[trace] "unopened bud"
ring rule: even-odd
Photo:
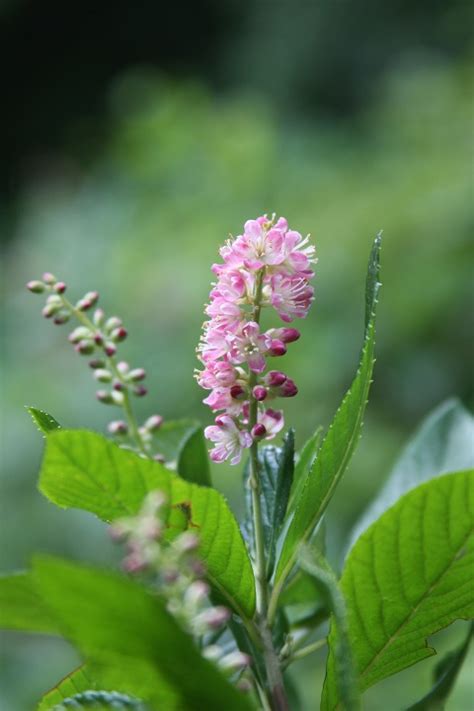
[[[45,284],[42,282],[38,280],[32,280],[27,283],[26,286],[29,291],[33,293],[43,293],[45,289]]]
[[[55,325],[62,325],[68,322],[70,318],[70,313],[66,311],[58,312],[53,320],[53,321]]]
[[[206,599],[209,594],[210,590],[209,586],[203,581],[199,580],[192,583],[187,589],[184,595],[184,599],[185,603],[193,606],[197,606],[203,603]]]
[[[118,392],[122,392],[123,391],[125,386],[124,385],[120,380],[115,380],[113,383],[113,389]]]
[[[57,282],[54,286],[55,291],[59,294],[63,294],[66,290],[67,286],[65,283],[66,282]]]
[[[207,631],[220,629],[225,623],[229,621],[231,614],[229,609],[223,606],[216,606],[208,609],[197,615],[194,622],[195,622],[196,627]]]
[[[42,315],[46,318],[51,318],[60,308],[60,304],[52,303],[48,303],[42,310]]]
[[[254,398],[258,401],[262,401],[266,399],[268,393],[266,388],[262,386],[258,385],[253,388],[253,389],[252,393]]]
[[[130,368],[129,364],[125,361],[120,361],[117,365],[117,369],[119,373],[123,375],[127,374]]]
[[[92,336],[91,330],[83,326],[79,326],[70,333],[68,338],[71,343],[75,344],[84,339],[88,339]]]
[[[127,379],[133,382],[137,382],[143,380],[146,376],[146,371],[142,368],[136,368],[131,370],[128,374]]]
[[[251,657],[248,655],[240,651],[235,651],[225,655],[219,662],[219,667],[225,671],[232,672],[238,671],[250,666],[251,662]]]
[[[107,342],[104,346],[104,350],[106,354],[108,357],[112,357],[116,354],[117,350],[116,346],[112,343],[111,342]]]
[[[105,404],[113,404],[114,402],[113,398],[111,393],[105,390],[99,390],[96,392],[96,396],[99,401]]]
[[[208,645],[202,649],[202,655],[210,661],[217,662],[224,654],[223,648],[218,645]]]
[[[138,397],[142,397],[146,395],[148,392],[147,388],[141,385],[137,386],[133,390],[134,395]]]
[[[230,390],[231,397],[234,399],[241,399],[245,398],[245,389],[241,386],[237,384],[231,387]]]
[[[265,378],[265,381],[268,387],[277,387],[281,385],[286,381],[287,377],[283,372],[274,370],[268,372]]]
[[[118,327],[120,328],[115,329],[111,332],[110,336],[114,342],[121,342],[126,339],[128,334],[127,330],[123,327]]]
[[[293,397],[298,393],[298,389],[294,381],[288,378],[282,385],[278,390],[278,394],[283,397]]]
[[[94,335],[94,342],[95,342],[97,346],[102,346],[104,341],[102,334],[100,332],[96,332]]]
[[[277,329],[278,335],[275,336],[285,343],[290,343],[294,342],[300,338],[300,333],[297,329],[293,328],[280,328],[282,329]]]
[[[92,369],[100,369],[105,367],[105,361],[101,359],[92,359],[89,363],[89,367]]]
[[[122,326],[122,321],[120,318],[113,316],[115,317],[110,317],[105,323],[105,330],[109,333],[113,331],[113,330]]]
[[[105,314],[103,310],[104,309],[99,308],[95,310],[93,317],[93,323],[98,327],[100,327],[103,323],[105,318]]]
[[[144,425],[145,429],[151,432],[155,431],[159,429],[163,421],[163,417],[157,414],[151,416],[145,421]]]
[[[89,355],[94,352],[95,348],[94,343],[88,340],[81,340],[75,347],[76,352],[82,355]]]
[[[108,424],[107,428],[110,433],[114,435],[126,435],[128,432],[128,428],[127,424],[123,421],[113,421]]]
[[[52,285],[56,283],[56,278],[53,274],[49,272],[45,272],[42,277],[43,282],[44,282],[49,285]]]
[[[124,397],[122,392],[118,392],[114,390],[111,394],[112,400],[115,405],[122,406],[124,401]]]
[[[99,295],[97,291],[87,292],[83,298],[77,302],[76,307],[78,310],[83,311],[89,310],[93,306],[94,306],[98,299]]]
[[[185,532],[181,534],[174,540],[173,545],[179,552],[184,553],[188,553],[197,550],[199,546],[199,539],[197,535],[189,531],[185,531]]]
[[[99,368],[94,370],[94,378],[100,382],[111,382],[112,378],[112,373],[106,369],[102,368]]]
[[[269,355],[277,357],[278,356],[283,356],[287,350],[284,342],[278,339],[273,339],[270,344],[268,351]]]
[[[260,439],[266,435],[267,431],[264,425],[260,423],[256,423],[253,427],[251,431],[252,437],[257,440]]]

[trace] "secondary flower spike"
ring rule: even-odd
[[[264,330],[260,322],[263,308],[275,312],[285,324],[306,316],[314,298],[314,289],[308,282],[314,275],[312,265],[316,263],[314,246],[298,232],[289,229],[286,218],[269,218],[265,215],[245,223],[243,234],[227,241],[220,251],[223,262],[211,267],[217,278],[210,293],[210,303],[205,307],[209,319],[204,323],[202,338],[197,350],[198,356],[204,367],[196,376],[200,386],[211,391],[204,401],[215,412],[221,411],[212,426],[206,428],[205,434],[215,445],[210,457],[218,463],[229,458],[232,465],[240,461],[243,449],[250,447],[254,440],[271,439],[284,427],[283,413],[272,408],[270,401],[277,397],[291,397],[298,393],[294,382],[279,370],[269,369],[271,359],[285,355],[288,345],[300,338],[298,330],[286,326]],[[251,406],[256,400],[258,409],[257,422],[250,428],[249,415]]]

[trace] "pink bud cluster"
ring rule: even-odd
[[[273,308],[285,324],[306,316],[314,298],[314,289],[308,282],[314,275],[311,264],[315,263],[315,248],[298,232],[289,229],[285,218],[270,219],[265,215],[245,223],[243,234],[228,241],[220,251],[223,263],[213,265],[212,269],[218,278],[211,291],[206,313],[210,318],[203,324],[203,335],[197,350],[204,369],[197,373],[198,384],[211,392],[204,402],[214,411],[223,411],[216,417],[214,425],[206,428],[204,435],[215,444],[210,457],[218,463],[229,458],[232,465],[240,461],[243,449],[250,447],[254,440],[271,439],[284,427],[283,412],[267,406],[276,397],[290,397],[296,395],[297,388],[294,382],[279,370],[267,370],[268,358],[281,357],[286,353],[288,344],[299,339],[299,330],[287,326],[263,330],[260,324],[261,309],[265,307]],[[249,415],[252,401],[258,403],[256,422],[252,423]]]

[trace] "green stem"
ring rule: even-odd
[[[317,651],[322,648],[327,644],[327,639],[323,638],[305,646],[292,652],[289,657],[285,660],[284,665],[285,668],[294,661],[301,659],[307,656],[312,653]]]
[[[121,392],[123,399],[122,405],[131,438],[134,442],[141,454],[147,457],[150,456],[140,435],[138,425],[133,410],[128,389],[128,385],[123,381],[123,378],[117,367],[114,357],[107,355],[104,350],[108,367],[116,379],[123,383],[124,388]],[[60,297],[64,306],[81,324],[87,328],[94,334],[98,334],[99,330],[95,325],[83,312],[78,309],[65,297],[61,293]]]

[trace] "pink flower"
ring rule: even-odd
[[[298,276],[290,276],[279,273],[273,276],[271,282],[272,289],[271,302],[276,309],[280,317],[286,322],[290,322],[295,318],[305,318],[314,298],[314,290],[307,282],[305,278]]]
[[[227,360],[223,359],[224,360],[209,360],[206,364],[205,369],[198,374],[198,384],[205,389],[212,389],[218,387],[230,387],[234,385],[238,376],[238,372],[234,366],[230,364]]]
[[[255,322],[249,321],[242,326],[239,333],[232,333],[226,338],[229,345],[229,351],[228,356],[230,361],[235,364],[247,363],[250,369],[257,373],[261,373],[265,368],[266,363],[264,355],[268,350],[268,340],[266,336],[261,334],[259,325]]]
[[[267,439],[273,439],[277,433],[281,431],[284,425],[284,421],[283,412],[270,409],[268,409],[259,413],[258,424],[264,427],[266,432],[265,437]]]
[[[222,462],[229,457],[232,465],[238,464],[241,459],[243,449],[251,447],[252,441],[252,437],[248,432],[239,430],[234,420],[229,415],[221,415],[215,419],[216,425],[205,427],[205,437],[215,443],[214,449],[211,452],[211,459],[216,462]]]

